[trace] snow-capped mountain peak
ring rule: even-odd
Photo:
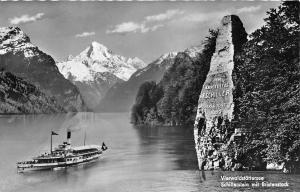
[[[202,52],[205,46],[205,43],[203,43],[201,44],[196,46],[192,46],[192,47],[186,49],[184,52],[188,54],[191,58],[195,58],[198,54]]]
[[[4,45],[15,43],[25,43],[30,41],[29,37],[18,27],[0,27],[0,43]]]
[[[108,72],[123,80],[128,80],[133,73],[138,69],[142,68],[146,65],[143,61],[136,57],[132,58],[128,58],[115,54],[109,49],[105,46],[99,43],[94,41],[83,51],[78,55],[73,58],[69,57],[67,61],[63,62],[57,63],[57,65],[61,73],[68,79],[71,75],[74,81],[93,81],[94,77],[94,74]]]
[[[18,27],[0,27],[0,56],[1,58],[0,67],[13,74],[22,78],[29,83],[39,87],[41,91],[50,96],[54,96],[57,102],[69,111],[76,111],[85,109],[85,105],[79,92],[78,89],[62,76],[59,72],[55,64],[55,60],[49,55],[40,50],[39,48],[31,43],[29,37]]]
[[[24,50],[24,53],[25,57],[29,57],[33,56],[32,50],[27,48],[33,48],[37,47],[35,46],[31,43],[30,42],[30,38],[18,27],[0,27],[0,55],[3,55],[7,53],[7,52],[14,51],[14,52]]]
[[[179,53],[175,52],[169,52],[167,53],[166,53],[162,55],[157,59],[153,62],[147,66],[143,68],[133,75],[133,77],[137,77],[144,73],[150,69],[154,67],[152,66],[164,67],[161,65],[164,65],[167,69],[170,65],[171,66],[169,62],[165,62],[168,60],[173,60],[176,56]],[[163,64],[164,63],[166,64]]]
[[[91,47],[97,52],[109,53],[112,54],[112,51],[107,48],[107,47],[102,44],[99,43],[95,41],[93,41],[90,46]]]
[[[175,58],[178,53],[176,52],[168,52],[170,53],[166,53],[160,56],[155,62],[155,64],[159,65],[160,64],[166,59],[170,59]]]
[[[68,61],[73,59],[75,57],[73,55],[69,55],[67,59]]]
[[[128,63],[137,69],[141,69],[145,67],[146,67],[146,63],[145,63],[140,59],[137,57],[133,57],[135,58],[129,58],[127,59],[127,63]]]
[[[89,58],[93,60],[97,60],[99,61],[106,60],[112,57],[112,51],[108,49],[108,48],[103,45],[99,43],[94,41],[95,42],[92,42],[90,46],[85,49],[84,51],[79,54],[80,58],[85,57]]]
[[[61,73],[74,84],[78,87],[85,101],[90,108],[95,107],[99,102],[102,97],[106,94],[107,90],[111,87],[116,83],[128,80],[133,73],[138,69],[145,66],[145,63],[137,57],[132,58],[128,58],[115,54],[109,49],[105,46],[99,43],[94,41],[85,49],[78,55],[74,57],[68,57],[67,61],[57,63],[58,68]]]

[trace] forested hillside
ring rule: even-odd
[[[15,27],[0,27],[0,67],[18,77],[39,88],[42,92],[51,97],[54,96],[59,105],[68,111],[73,111],[73,112],[86,110],[86,106],[77,88],[61,74],[58,69],[53,58],[49,55],[42,51],[38,47],[31,43],[29,36],[22,31],[19,27],[13,26]]]
[[[149,124],[156,125],[160,124],[165,125],[191,125],[194,121],[197,109],[197,104],[201,88],[206,78],[210,64],[210,60],[215,49],[217,31],[210,30],[210,34],[202,45],[203,47],[202,53],[198,54],[195,58],[191,58],[187,52],[181,52],[176,56],[174,64],[166,71],[161,81],[157,84],[154,82],[147,82],[141,85],[136,98],[136,102],[132,109],[132,123],[137,124]]]
[[[35,86],[12,74],[1,70],[0,73],[0,114],[15,113],[53,113],[66,112],[64,108],[59,105],[56,101],[54,97],[50,97],[40,91],[40,89]]]
[[[299,2],[284,2],[276,9],[270,9],[267,13],[267,17],[263,26],[255,31],[249,36],[248,40],[234,56],[234,63],[233,79],[235,87],[233,94],[234,100],[234,128],[243,128],[247,133],[240,146],[232,145],[232,151],[229,146],[228,151],[235,159],[246,167],[256,167],[255,163],[284,163],[287,172],[299,171],[300,163],[300,77],[299,50]],[[211,57],[215,49],[215,43],[217,32],[211,31],[211,35],[207,39],[204,51],[194,60],[190,59],[185,53],[179,53],[175,59],[175,63],[164,75],[162,81],[157,84],[153,82],[147,82],[140,87],[135,104],[132,109],[132,123],[137,124],[164,125],[190,125],[194,122],[199,95],[209,69]]]
[[[283,2],[281,6],[277,9],[272,9],[267,12],[268,17],[265,20],[265,24],[250,35],[250,40],[244,45],[242,54],[236,56],[237,62],[234,75],[234,83],[237,87],[234,94],[235,102],[235,117],[241,127],[245,128],[250,131],[250,135],[247,136],[244,144],[239,150],[238,159],[246,164],[252,161],[259,156],[268,161],[279,162],[286,162],[287,166],[290,170],[295,170],[296,166],[300,167],[299,163],[300,151],[300,76],[299,53],[299,2]]]
[[[113,85],[107,92],[104,97],[94,111],[111,112],[125,112],[130,111],[130,109],[135,100],[136,95],[139,88],[141,84],[147,81],[160,81],[165,71],[174,63],[174,59],[177,54],[176,52],[173,52],[164,54],[144,68],[138,70],[130,77],[128,81],[120,82]]]

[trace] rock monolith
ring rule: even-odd
[[[247,41],[247,34],[239,17],[234,15],[228,15],[223,18],[218,29],[218,36],[216,42],[216,48],[211,60],[210,69],[205,82],[202,87],[201,93],[199,97],[197,113],[194,128],[194,133],[195,145],[198,159],[199,169],[205,170],[209,169],[228,168],[231,166],[228,155],[226,151],[226,147],[234,138],[238,136],[234,131],[231,125],[234,115],[234,95],[233,97],[234,84],[232,76],[235,65],[235,54],[240,50],[243,43]]]

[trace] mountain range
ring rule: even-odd
[[[140,69],[145,67],[146,65],[142,60],[136,57],[132,58],[127,58],[123,56],[115,54],[109,49],[103,45],[95,41],[78,55],[74,57],[73,56],[69,56],[67,61],[57,62],[58,70],[63,74],[66,79],[70,80],[73,84],[77,86],[87,105],[91,109],[95,107],[103,97],[110,88],[117,83],[120,83],[128,80],[133,73]]]
[[[160,79],[165,71],[172,65],[174,61],[174,57],[176,56],[177,52],[171,52],[161,56],[153,62],[148,65],[145,68],[137,70],[135,73],[134,72],[128,81],[121,82],[117,83],[112,87],[108,91],[95,110],[103,112],[124,112],[129,111],[134,101],[135,96],[138,89],[141,84],[145,81],[149,81],[151,80],[156,81]]]
[[[0,27],[0,69],[9,72],[35,86],[48,96],[56,98],[58,104],[68,111],[81,111],[86,109],[86,106],[76,86],[62,76],[58,69],[53,58],[39,49],[39,48],[31,43],[29,37],[18,27]]]
[[[172,65],[163,73],[163,75],[159,81],[146,81],[141,84],[136,92],[135,102],[132,106],[131,122],[136,125],[146,124],[149,125],[186,125],[194,123],[194,115],[197,108],[196,106],[199,96],[199,87],[201,87],[206,77],[209,67],[210,58],[215,48],[215,38],[212,36],[198,46],[189,48],[177,54]]]
[[[173,65],[177,52],[172,52],[164,54],[154,61],[147,65],[140,59],[136,57],[128,58],[114,53],[104,45],[94,41],[91,44],[75,57],[69,56],[66,61],[56,62],[52,57],[41,50],[30,42],[30,38],[19,27],[4,27],[0,29],[0,68],[4,71],[9,72],[24,81],[34,86],[47,97],[54,98],[61,107],[68,111],[80,111],[89,109],[102,112],[128,112],[133,104],[138,89],[143,82],[148,81],[160,81],[165,72]],[[184,52],[194,59],[201,50],[201,46],[197,46],[185,50]]]
[[[125,112],[130,111],[130,109],[134,103],[137,92],[139,88],[144,82],[148,81],[152,81],[159,82],[162,78],[165,72],[174,64],[175,58],[178,53],[176,52],[172,52],[164,54],[144,68],[137,71],[131,76],[129,80],[124,82],[118,83],[108,90],[107,94],[105,96],[100,102],[95,111],[114,112]],[[198,46],[194,46],[182,51],[191,57],[195,59],[200,52],[201,52],[203,48],[202,44]]]

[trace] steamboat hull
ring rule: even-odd
[[[20,172],[34,171],[47,170],[58,170],[68,168],[66,167],[78,166],[90,163],[95,162],[101,158],[101,154],[100,154],[89,158],[76,160],[72,159],[73,160],[63,162],[55,163],[36,163],[26,164],[18,163],[17,166],[17,171]],[[66,159],[68,159],[67,157]]]

